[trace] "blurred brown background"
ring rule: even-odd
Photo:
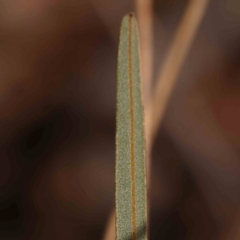
[[[90,0],[14,0],[0,0],[0,172],[0,239],[7,240],[29,239],[44,240],[56,239],[61,240],[95,240],[102,238],[109,215],[114,206],[114,159],[116,58],[120,23],[123,15],[135,9],[131,1]],[[163,125],[154,144],[150,196],[150,239],[173,240],[210,240],[235,239],[227,236],[238,230],[238,215],[240,199],[240,11],[240,2],[236,0],[211,0],[206,14],[192,46],[167,109]],[[177,27],[188,1],[182,0],[154,0],[154,43],[155,77],[165,58]]]

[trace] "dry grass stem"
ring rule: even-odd
[[[140,39],[140,44],[141,66],[142,88],[144,105],[147,106],[150,100],[153,72],[153,0],[135,0],[135,6],[136,10],[139,29]],[[148,138],[149,134],[146,134],[147,166],[147,178],[149,182],[150,176],[150,169],[151,167],[150,165],[151,147],[149,143],[152,141]],[[147,122],[145,122],[145,131],[149,131],[147,130],[150,129],[150,126],[146,126]],[[145,108],[145,120],[146,118],[146,107]]]
[[[148,101],[150,96],[150,91],[152,82],[153,66],[153,4],[152,0],[135,0],[135,2],[138,24],[139,28],[140,42],[141,65],[143,98],[145,105]]]
[[[169,53],[161,71],[159,75],[156,87],[153,96],[152,102],[147,106],[146,113],[146,126],[151,126],[146,132],[147,136],[145,137],[153,141],[159,128],[162,121],[165,110],[169,99],[174,88],[174,86],[179,75],[182,66],[190,48],[192,42],[206,10],[209,0],[191,0],[188,5],[184,15],[181,21],[174,40]],[[149,146],[151,146],[151,142],[148,142]]]
[[[115,210],[113,210],[110,215],[106,226],[107,226],[107,227],[104,234],[103,239],[106,240],[111,240],[115,239],[115,215],[116,217],[115,213]]]
[[[147,106],[148,102],[150,101],[151,91],[153,72],[153,0],[135,0],[135,6],[136,10],[139,29],[140,45],[141,66],[142,88],[144,106]],[[147,180],[149,183],[150,175],[150,168],[151,168],[150,164],[151,150],[148,143],[151,140],[147,138],[148,135],[146,135],[146,139],[147,146],[146,151],[147,157]],[[145,122],[145,131],[151,127],[147,126]],[[145,114],[146,119],[146,107],[144,108]]]

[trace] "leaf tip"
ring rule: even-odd
[[[129,12],[131,13],[126,14],[123,19],[126,19],[127,20],[135,18],[135,16],[134,12]]]
[[[131,18],[135,16],[136,15],[132,12],[131,12],[127,15]]]

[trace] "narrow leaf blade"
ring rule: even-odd
[[[116,240],[147,240],[147,209],[146,186],[145,151],[144,118],[142,103],[141,82],[140,73],[139,44],[136,20],[132,14],[129,14],[123,18],[121,28],[118,61],[117,74],[117,108],[116,163],[116,172],[115,176],[116,188]]]

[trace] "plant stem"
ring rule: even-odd
[[[150,91],[152,82],[153,66],[153,8],[153,4],[152,0],[135,0],[135,4],[138,23],[139,28],[140,40],[140,48],[141,62],[142,84],[143,98],[145,105],[146,105],[150,97]]]
[[[146,113],[146,126],[151,126],[147,134],[146,138],[154,141],[158,130],[161,124],[167,104],[170,98],[174,88],[177,79],[190,48],[198,28],[200,24],[206,10],[209,0],[191,0],[188,5],[184,15],[181,21],[169,53],[161,71],[159,75],[153,96],[152,102],[147,106]],[[149,146],[153,145],[149,141]]]

